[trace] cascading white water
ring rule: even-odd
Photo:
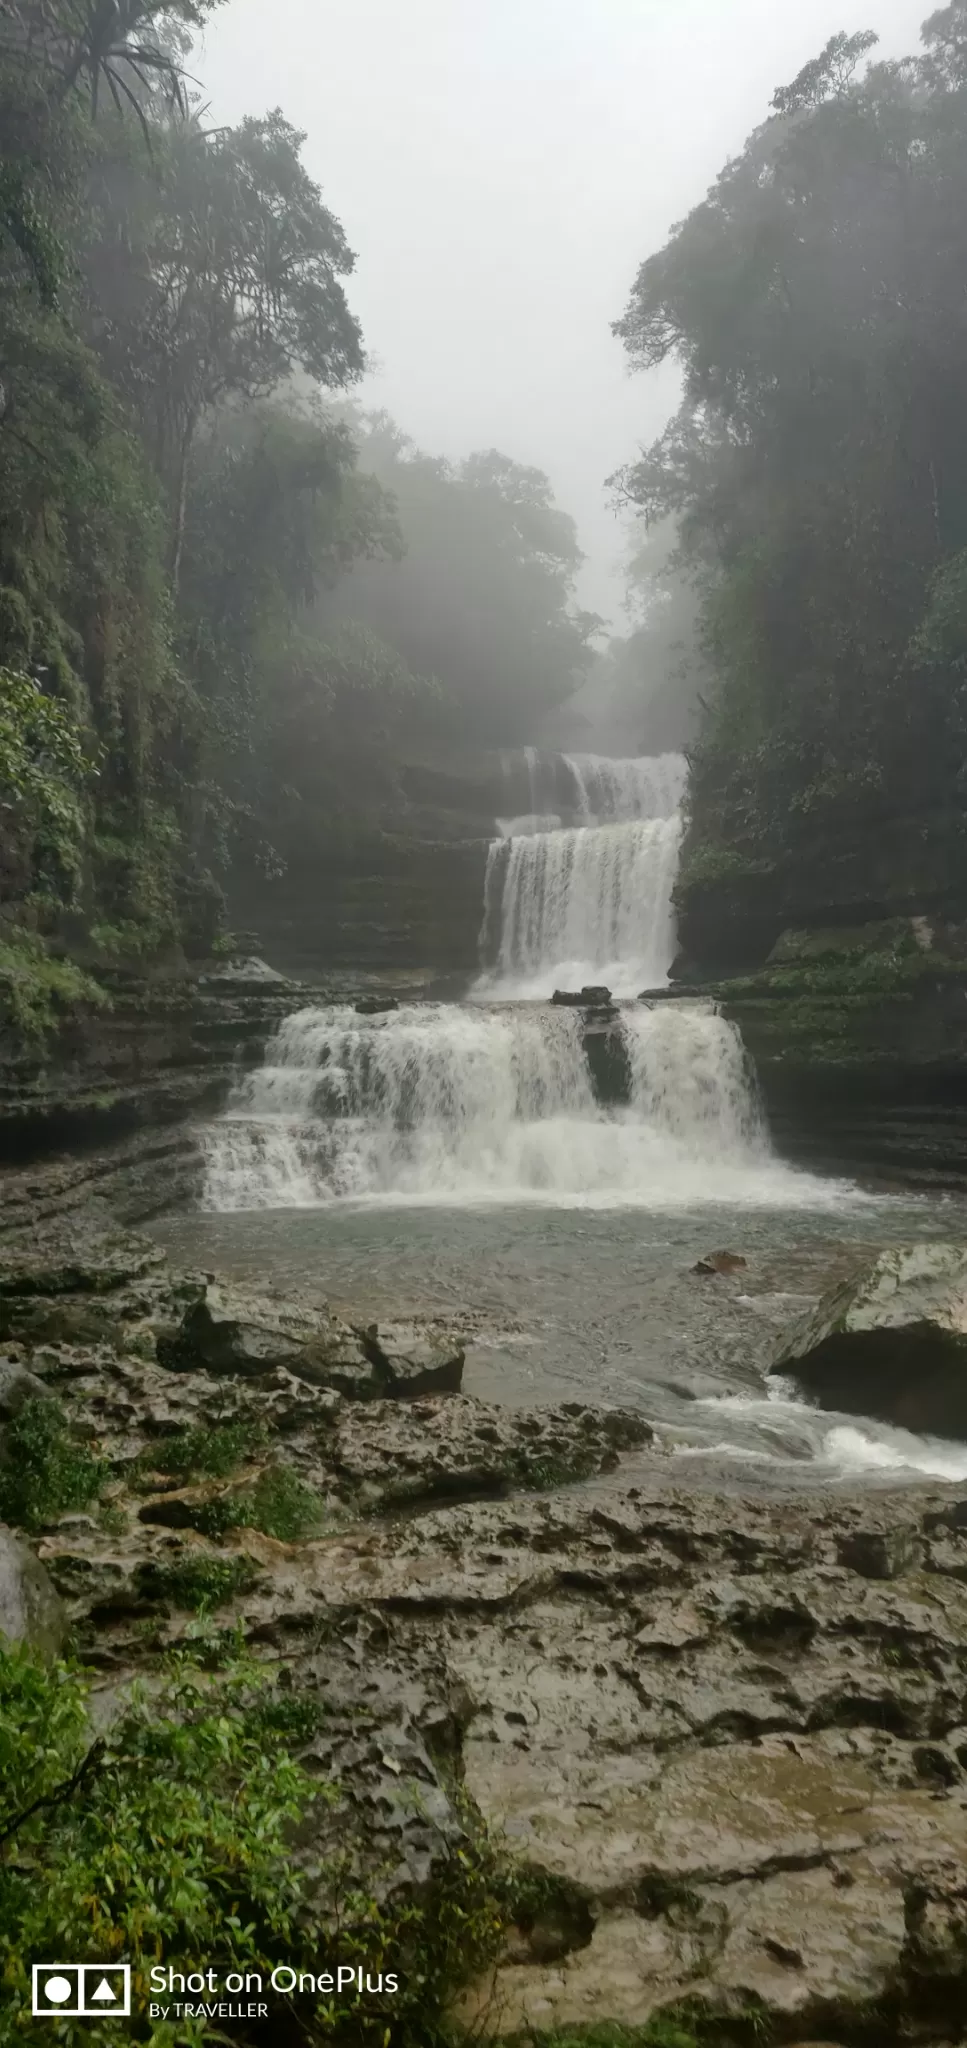
[[[316,1206],[341,1199],[433,1203],[521,1202],[662,1207],[710,1201],[779,1201],[809,1198],[802,1181],[771,1159],[738,1035],[712,1005],[690,1002],[630,1003],[591,1048],[582,1011],[541,1001],[559,983],[603,982],[625,994],[666,981],[674,942],[671,896],[677,866],[684,765],[676,756],[614,763],[592,756],[542,758],[529,749],[525,761],[530,799],[536,808],[563,768],[573,780],[575,808],[598,822],[495,841],[488,870],[489,910],[499,929],[496,966],[465,1005],[416,1004],[368,1017],[345,1005],[304,1010],[286,1020],[267,1049],[264,1066],[239,1085],[228,1114],[205,1134],[208,1164],[206,1206],[219,1210]],[[607,1070],[604,1105],[592,1080],[591,1051]]]
[[[507,997],[546,998],[558,987],[578,989],[591,983],[604,984],[620,996],[665,984],[674,949],[674,924],[671,896],[679,859],[681,824],[678,814],[648,821],[536,833],[493,842],[488,860],[487,890],[498,899],[497,922],[499,941],[495,968],[485,978],[484,987]]]
[[[505,821],[489,852],[486,885],[487,923],[497,933],[496,956],[480,987],[510,997],[547,997],[558,987],[578,988],[596,982],[623,996],[666,983],[674,949],[674,923],[671,900],[681,841],[680,805],[685,781],[685,763],[677,754],[616,761],[591,755],[562,757],[573,782],[580,827],[546,830],[542,819]],[[534,764],[528,764],[533,795],[536,789]]]
[[[686,764],[682,755],[667,753],[659,756],[616,759],[595,755],[567,755],[563,758],[574,782],[578,814],[584,824],[668,817],[678,810],[685,788]]]
[[[595,1098],[579,1011],[542,1005],[413,1005],[376,1017],[360,1017],[348,1006],[303,1010],[284,1022],[268,1049],[265,1065],[240,1083],[229,1114],[207,1130],[207,1207],[222,1210],[316,1206],[341,1199],[438,1204],[536,1201],[550,1205],[627,1205],[656,1208],[711,1202],[787,1201],[797,1177],[771,1160],[736,1032],[710,1005],[665,1003],[621,1012],[629,1100],[607,1112]]]

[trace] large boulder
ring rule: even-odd
[[[328,1389],[352,1399],[390,1399],[459,1391],[464,1361],[463,1347],[448,1337],[407,1325],[373,1325],[358,1331],[321,1306],[313,1308],[269,1295],[256,1295],[229,1285],[209,1283],[189,1305],[175,1334],[158,1336],[158,1362],[175,1371],[258,1378],[281,1367],[314,1387]]]
[[[55,1656],[63,1644],[67,1625],[64,1609],[44,1566],[6,1527],[0,1526],[0,1637],[12,1643],[24,1643],[47,1657]]]
[[[338,1391],[372,1395],[383,1390],[359,1339],[322,1306],[315,1309],[211,1281],[189,1305],[175,1334],[158,1338],[158,1361],[174,1371],[203,1371],[218,1376],[259,1377],[281,1366],[316,1385],[333,1385]]]
[[[15,1419],[25,1405],[32,1400],[51,1398],[50,1391],[46,1384],[14,1358],[0,1360],[0,1424],[8,1423]],[[0,1456],[2,1456],[2,1436],[0,1436]]]
[[[409,1398],[432,1393],[457,1394],[461,1389],[465,1355],[464,1347],[449,1334],[405,1324],[371,1324],[358,1333],[366,1355],[382,1378],[384,1396],[391,1398]]]
[[[877,1417],[912,1431],[967,1439],[967,1247],[946,1242],[887,1249],[827,1296],[782,1345],[769,1370],[793,1376],[825,1409]]]

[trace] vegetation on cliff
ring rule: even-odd
[[[210,950],[222,914],[219,879],[240,839],[268,872],[278,867],[285,828],[302,805],[338,823],[365,793],[372,811],[391,793],[403,733],[439,716],[450,730],[513,738],[522,700],[567,694],[582,667],[593,622],[572,613],[578,555],[572,522],[553,506],[545,477],[491,451],[454,468],[422,456],[392,429],[331,405],[364,371],[363,337],[345,293],[355,256],[303,160],[303,138],[278,111],[215,128],[188,80],[190,41],[218,0],[0,0],[0,793],[5,825],[0,883],[4,981],[15,1022],[46,1022],[51,1001],[94,992],[89,982],[43,983],[49,956],[98,965]]]
[[[684,402],[660,440],[621,475],[620,487],[646,520],[679,519],[680,557],[700,592],[705,646],[713,674],[693,755],[691,863],[707,864],[717,848],[767,863],[856,828],[871,835],[897,814],[916,814],[949,845],[949,863],[963,871],[964,844],[956,829],[964,798],[967,629],[967,378],[963,350],[963,278],[967,252],[967,6],[956,0],[925,22],[920,55],[900,62],[870,62],[874,34],[837,35],[772,102],[773,111],[661,251],[643,264],[617,332],[637,368],[677,358],[684,372]]]

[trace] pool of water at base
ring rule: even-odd
[[[818,1411],[802,1401],[789,1383],[764,1377],[783,1335],[816,1297],[850,1272],[866,1251],[915,1240],[964,1237],[967,1202],[957,1197],[864,1196],[844,1188],[826,1210],[691,1208],[669,1212],[521,1207],[441,1208],[335,1205],[316,1209],[166,1216],[152,1228],[175,1262],[245,1282],[322,1296],[353,1320],[438,1316],[460,1327],[468,1342],[465,1392],[516,1407],[577,1400],[634,1407],[655,1424],[660,1458],[678,1482],[696,1486],[741,1481],[744,1490],[967,1480],[967,1444],[914,1436],[876,1421]],[[703,1277],[691,1271],[699,1257],[719,1247],[738,1252],[747,1265],[730,1276]]]

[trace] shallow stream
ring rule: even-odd
[[[798,1172],[774,1154],[739,1034],[712,1004],[635,996],[667,981],[675,941],[672,907],[685,764],[673,756],[611,762],[592,755],[546,760],[526,752],[529,817],[510,820],[493,842],[482,931],[483,974],[465,1004],[407,1003],[381,1009],[323,1000],[285,1019],[258,1070],[240,1078],[227,1114],[202,1133],[207,1165],[204,1214],[166,1220],[158,1234],[186,1264],[322,1294],[352,1318],[441,1317],[468,1340],[467,1392],[516,1405],[576,1400],[633,1405],[655,1424],[662,1464],[685,1484],[740,1483],[749,1488],[967,1478],[967,1447],[808,1408],[789,1385],[765,1376],[795,1318],[871,1250],[911,1239],[962,1236],[967,1206],[961,1199],[879,1197]],[[588,1035],[603,1029],[615,1046],[623,1082],[609,1094],[595,1082]],[[617,1009],[554,1004],[552,991],[604,982],[623,999]],[[727,1277],[695,1274],[697,1259],[724,1246],[746,1262]]]
[[[967,1209],[959,1199],[871,1197],[828,1183],[826,1206],[698,1206],[658,1211],[521,1206],[446,1207],[353,1205],[170,1217],[155,1227],[174,1258],[237,1278],[319,1292],[350,1317],[439,1316],[467,1332],[466,1392],[517,1405],[576,1400],[634,1406],[655,1423],[661,1444],[681,1465],[682,1482],[704,1483],[739,1464],[748,1485],[876,1484],[901,1478],[967,1479],[967,1445],[918,1438],[880,1423],[811,1410],[781,1383],[766,1391],[763,1376],[784,1331],[818,1293],[846,1274],[869,1249],[913,1239],[963,1236]],[[701,1256],[724,1245],[746,1257],[747,1267],[727,1277],[703,1277],[690,1270]]]

